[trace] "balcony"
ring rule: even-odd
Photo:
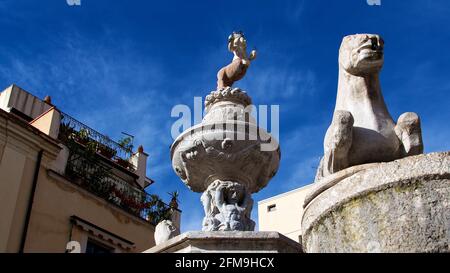
[[[175,209],[166,204],[156,195],[147,194],[143,189],[136,184],[136,179],[137,175],[132,172],[136,169],[129,159],[133,154],[131,149],[123,146],[103,135],[66,114],[61,113],[61,121],[58,139],[69,149],[69,155],[65,171],[65,175],[67,179],[88,191],[135,216],[140,218],[155,225],[162,220],[171,218],[171,215]]]
[[[59,133],[59,139],[64,143],[71,139],[88,149],[94,150],[100,155],[114,162],[122,167],[131,171],[136,171],[136,166],[129,160],[133,154],[131,145],[125,141],[125,145],[120,144],[112,140],[108,137],[100,133],[61,111],[61,121]]]

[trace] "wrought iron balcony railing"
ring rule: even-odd
[[[96,155],[92,154],[81,147],[74,145],[70,151],[70,155],[66,169],[66,175],[70,181],[89,191],[99,197],[146,221],[155,225],[162,220],[166,219],[170,219],[172,211],[176,209],[166,204],[156,195],[151,195],[140,189],[133,186],[122,178],[116,175],[112,172],[110,167],[96,159]]]
[[[61,141],[65,142],[70,138],[74,138],[80,144],[85,145],[89,145],[100,154],[115,162],[123,167],[132,171],[136,170],[136,166],[132,164],[129,160],[133,154],[132,150],[112,140],[108,137],[102,134],[77,120],[69,115],[61,112],[61,121],[59,137]]]

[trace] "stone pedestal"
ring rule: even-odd
[[[310,193],[305,202],[306,207],[302,219],[302,242],[304,252],[450,252],[450,152],[413,156],[386,163],[379,163],[349,168],[337,173],[317,183]]]
[[[202,231],[186,232],[154,247],[144,252],[145,253],[231,253],[239,252],[244,253],[301,253],[301,245],[294,241],[276,232],[262,232],[240,231],[214,231],[210,232]]]

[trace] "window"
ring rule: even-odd
[[[274,205],[269,205],[267,208],[267,210],[268,212],[272,212],[276,210],[276,204],[272,204]]]
[[[91,239],[88,239],[88,240],[85,253],[95,254],[102,253],[113,253],[113,248],[106,246],[98,242]]]

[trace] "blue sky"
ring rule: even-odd
[[[450,77],[450,4],[448,0],[381,0],[381,6],[368,6],[366,0],[252,1],[155,1],[81,0],[81,6],[75,7],[68,6],[65,0],[1,0],[0,5],[0,84],[3,89],[13,83],[42,98],[49,94],[60,109],[114,139],[121,138],[121,131],[136,135],[135,144],[143,144],[149,154],[148,175],[157,182],[148,191],[159,194],[168,202],[168,191],[179,190],[182,215],[182,231],[200,229],[203,211],[199,201],[200,195],[187,190],[171,168],[169,147],[172,142],[170,128],[175,119],[170,116],[171,108],[178,103],[193,106],[193,96],[204,96],[215,88],[217,71],[232,59],[226,47],[227,37],[234,30],[244,30],[250,47],[256,46],[259,54],[243,80],[236,84],[251,95],[255,104],[280,105],[280,138],[282,159],[279,172],[266,188],[253,197],[257,201],[297,188],[311,182],[322,151],[323,137],[332,117],[337,87],[337,65],[338,49],[343,36],[356,33],[379,33],[385,38],[385,65],[381,75],[384,98],[395,121],[402,112],[413,111],[421,116],[426,152],[450,150],[449,119]],[[252,216],[257,219],[256,202]]]

